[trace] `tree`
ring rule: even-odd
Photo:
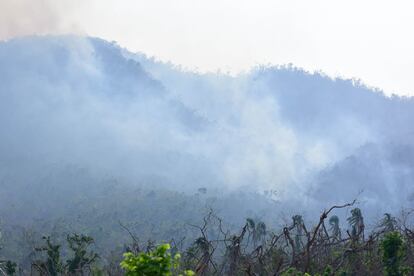
[[[44,236],[42,239],[46,241],[46,245],[35,249],[37,251],[46,252],[47,258],[45,262],[39,261],[36,262],[32,265],[40,272],[38,273],[54,276],[56,276],[63,272],[64,272],[64,267],[61,260],[60,253],[60,245],[54,244],[52,242],[50,236]]]
[[[355,208],[351,210],[351,215],[347,220],[352,229],[351,230],[351,235],[354,239],[358,239],[359,236],[364,234],[364,221],[361,210],[359,208]]]
[[[98,254],[97,254],[92,251],[88,252],[88,247],[95,241],[91,237],[84,235],[72,234],[67,236],[67,240],[70,249],[73,253],[73,257],[66,262],[66,267],[68,272],[71,273],[81,272],[88,267],[93,263],[99,258]]]
[[[380,227],[382,228],[385,233],[394,231],[396,227],[397,223],[397,221],[395,217],[391,216],[391,214],[387,213],[385,213],[383,218],[380,223]]]
[[[296,230],[295,237],[294,243],[295,241],[295,248],[296,252],[300,252],[303,246],[303,244],[302,239],[304,235],[303,233],[304,223],[303,219],[301,215],[294,215],[292,218],[293,222],[293,226]]]
[[[197,263],[195,270],[196,271],[198,275],[204,275],[208,270],[208,268],[210,260],[212,247],[210,243],[206,238],[207,237],[200,237],[195,240],[195,241],[193,245],[195,250],[200,256],[198,257],[199,261]]]
[[[17,264],[13,262],[9,261],[3,261],[5,262],[0,262],[0,272],[4,274],[4,275],[8,275],[10,276],[15,275],[16,271]]]
[[[42,247],[36,248],[36,251],[45,252],[47,256],[46,261],[36,261],[31,265],[42,275],[48,275],[55,276],[63,274],[83,274],[85,269],[95,262],[99,256],[92,251],[88,252],[88,248],[93,242],[93,238],[83,235],[74,234],[66,236],[70,251],[74,252],[72,258],[68,259],[64,265],[61,259],[61,250],[60,252],[61,245],[52,243],[51,238],[48,236],[42,238],[46,241],[46,245]]]
[[[339,217],[335,215],[334,215],[330,217],[329,221],[330,229],[332,236],[334,240],[341,240],[341,230],[339,224]]]
[[[262,240],[266,234],[266,225],[264,222],[260,221],[259,221],[256,223],[254,219],[250,218],[247,218],[246,221],[247,227],[249,231],[252,235],[252,237],[254,248],[258,243],[258,242],[262,241]]]

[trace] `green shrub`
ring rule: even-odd
[[[124,259],[121,263],[121,267],[125,270],[127,276],[166,276],[173,275],[173,271],[177,271],[179,267],[180,254],[176,254],[173,258],[169,252],[170,246],[169,244],[163,244],[159,246],[153,251],[148,253],[141,252],[136,255],[130,252],[124,254]],[[191,271],[184,271],[182,275],[190,276],[195,274]]]
[[[289,268],[289,269],[282,273],[281,276],[311,276],[310,274],[306,273],[304,273],[300,271],[295,268]]]
[[[404,257],[404,242],[402,236],[397,232],[390,232],[385,235],[383,240],[381,241],[382,259],[383,264],[385,271],[385,275],[392,276],[399,276],[406,275],[410,272],[402,266],[402,262]]]

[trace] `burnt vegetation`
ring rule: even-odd
[[[47,36],[13,39],[0,44],[0,275],[325,275],[413,275],[414,260],[413,247],[414,233],[412,211],[414,196],[414,97],[385,96],[380,90],[371,88],[356,80],[333,79],[321,73],[312,73],[290,66],[261,66],[238,76],[189,72],[141,54],[134,54],[112,43],[97,38],[70,36]],[[359,190],[364,192],[361,202],[351,201]]]
[[[404,211],[398,218],[387,213],[368,231],[365,224],[362,210],[356,206],[356,200],[342,205],[332,206],[321,213],[319,219],[312,224],[306,223],[301,215],[294,215],[289,222],[279,229],[270,229],[262,220],[248,217],[240,229],[228,228],[223,220],[210,208],[199,224],[186,224],[191,229],[192,237],[183,236],[178,239],[176,234],[169,240],[148,240],[142,243],[138,233],[134,233],[128,226],[118,221],[119,227],[130,241],[124,244],[121,249],[116,247],[100,256],[95,251],[94,238],[87,235],[68,234],[62,243],[57,237],[45,236],[36,241],[34,234],[30,239],[30,230],[26,229],[26,246],[14,250],[26,251],[26,258],[18,261],[2,259],[0,263],[0,275],[125,275],[202,275],[380,275],[413,275],[414,259],[414,229],[410,226],[412,211]],[[133,261],[135,257],[137,262],[147,261],[138,265],[148,272],[129,272],[127,267],[135,267]],[[334,211],[349,209],[348,216],[343,224]],[[124,254],[132,264],[120,266]],[[164,263],[163,273],[149,271],[160,271],[158,265],[150,262]],[[179,274],[178,267],[186,273]],[[159,248],[159,244],[170,244]],[[152,266],[156,266],[158,270],[154,270]]]

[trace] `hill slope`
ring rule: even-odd
[[[3,208],[24,198],[29,202],[33,191],[48,176],[69,166],[85,169],[94,177],[100,179],[114,178],[130,186],[162,187],[192,194],[201,186],[217,193],[245,189],[253,191],[276,190],[272,198],[289,208],[304,208],[317,211],[329,204],[350,200],[362,190],[361,201],[369,206],[372,212],[381,212],[387,208],[397,209],[412,203],[414,174],[413,166],[414,100],[410,98],[386,97],[379,91],[373,90],[351,80],[334,80],[319,74],[310,74],[291,67],[269,68],[257,68],[248,73],[233,77],[220,74],[200,74],[183,71],[169,64],[160,63],[141,54],[134,54],[111,43],[95,38],[64,36],[60,37],[29,37],[0,43],[0,176],[4,192],[0,201]],[[49,186],[65,190],[70,183],[56,178]]]

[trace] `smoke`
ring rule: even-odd
[[[70,1],[36,0],[38,1],[24,0],[11,0],[13,1],[2,0],[0,3],[0,40],[5,40],[17,37],[38,34],[36,35],[67,33],[83,33],[79,25],[74,24],[73,19],[69,21],[69,16],[77,9],[76,6],[81,4]]]
[[[220,192],[247,189],[259,192],[274,191],[273,199],[283,203],[285,208],[317,210],[330,204],[351,200],[363,190],[361,202],[380,212],[387,208],[397,209],[408,202],[413,190],[408,183],[414,179],[412,145],[407,135],[414,133],[410,122],[414,117],[413,100],[409,98],[389,98],[354,81],[329,78],[319,74],[310,74],[291,67],[257,68],[248,73],[233,77],[219,74],[199,74],[183,71],[171,65],[157,62],[142,55],[129,53],[113,44],[97,39],[69,36],[55,37],[31,37],[0,43],[0,127],[2,134],[0,140],[0,177],[6,182],[16,179],[33,189],[34,183],[55,169],[71,165],[87,169],[97,176],[110,176],[133,185],[155,185],[188,192],[204,187]]]

